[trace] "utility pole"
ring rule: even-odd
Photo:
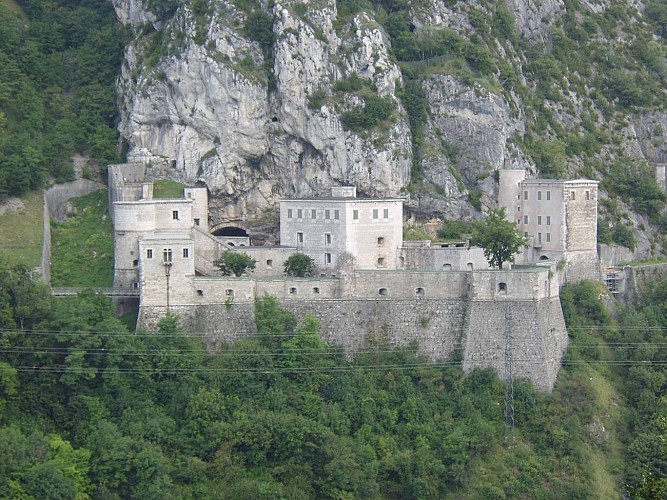
[[[505,314],[505,390],[504,409],[505,431],[505,440],[509,448],[515,446],[515,439],[513,434],[515,423],[513,386],[513,358],[512,349],[513,345],[512,330],[512,317],[511,306],[508,305]]]

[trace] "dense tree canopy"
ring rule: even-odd
[[[255,269],[256,264],[256,260],[245,253],[230,251],[226,251],[220,259],[214,263],[219,267],[223,275],[240,277],[241,276],[248,271]]]
[[[622,481],[642,487],[642,477],[665,477],[664,453],[657,444],[664,431],[654,417],[663,412],[661,364],[622,366],[625,377],[615,377],[632,405],[626,433],[623,421],[609,420],[609,413],[621,413],[599,399],[596,385],[614,365],[592,371],[604,353],[602,338],[621,334],[598,301],[599,291],[593,284],[566,289],[563,300],[571,327],[572,343],[553,394],[538,395],[528,382],[514,380],[515,429],[507,431],[503,418],[504,384],[488,369],[466,375],[454,364],[431,364],[416,355],[415,346],[392,350],[379,338],[353,360],[346,360],[341,350],[321,340],[318,320],[308,316],[300,323],[271,296],[256,302],[257,334],[209,355],[199,339],[183,333],[175,316],[165,317],[156,333],[129,333],[115,317],[109,299],[87,292],[74,299],[52,300],[25,269],[0,264],[0,310],[5,322],[0,339],[0,497],[48,498],[185,498],[254,497],[361,498],[530,497],[601,498],[600,484],[590,479],[616,469],[620,457],[609,459],[609,469],[600,469],[599,453],[613,453],[614,444],[600,445],[592,432],[600,418],[626,440],[625,478],[605,487],[618,492]],[[617,350],[618,359],[660,360],[661,332],[649,327],[661,324],[665,286],[656,286],[639,306],[623,312],[623,322],[638,341],[650,335],[651,343]],[[515,446],[507,449],[509,435]]]

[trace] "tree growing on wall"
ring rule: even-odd
[[[223,275],[228,276],[234,275],[234,276],[239,277],[243,275],[246,271],[255,269],[256,264],[256,260],[244,253],[238,252],[228,251],[223,254],[222,258],[214,262],[215,265],[219,267]]]
[[[521,235],[514,223],[506,219],[505,208],[495,210],[491,210],[489,214],[484,220],[477,222],[474,226],[471,244],[482,248],[487,259],[492,267],[496,267],[502,269],[505,262],[514,262],[514,255],[518,253],[523,246],[527,246],[527,239]]]
[[[285,262],[284,271],[288,276],[299,277],[307,277],[312,275],[315,267],[313,259],[307,255],[302,253],[293,253]]]

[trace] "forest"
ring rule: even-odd
[[[345,359],[341,349],[321,341],[318,321],[310,316],[300,324],[271,297],[256,302],[257,335],[209,354],[200,339],[181,330],[176,316],[166,316],[157,333],[131,332],[115,315],[109,299],[87,291],[72,299],[52,299],[46,286],[35,280],[26,268],[1,263],[0,268],[0,439],[0,498],[456,498],[619,498],[624,487],[637,498],[662,498],[667,464],[665,449],[665,329],[667,325],[667,282],[657,282],[644,296],[613,319],[598,297],[598,285],[589,281],[563,290],[563,303],[572,339],[553,394],[538,394],[528,381],[513,380],[513,425],[504,418],[505,386],[490,369],[464,375],[456,359],[433,364],[417,356],[415,346],[394,350],[378,341],[352,360]]]

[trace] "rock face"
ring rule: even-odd
[[[211,190],[212,224],[253,218],[258,226],[272,218],[270,210],[281,197],[326,195],[332,185],[356,185],[361,196],[409,196],[408,207],[415,215],[476,218],[497,204],[497,170],[523,168],[536,173],[547,167],[573,177],[582,175],[602,178],[605,165],[626,155],[665,173],[667,116],[662,112],[636,112],[630,118],[618,99],[639,99],[620,72],[609,77],[603,66],[585,78],[551,56],[557,44],[571,43],[561,26],[566,14],[563,0],[507,0],[488,3],[423,0],[393,12],[384,10],[380,1],[365,10],[353,2],[279,0],[269,6],[259,2],[112,0],[120,21],[131,27],[135,38],[128,47],[118,87],[121,104],[120,132],[128,151],[128,160],[149,163],[148,175],[165,176],[190,184],[202,182]],[[605,0],[588,0],[568,19],[579,43],[611,5]],[[579,151],[600,138],[608,142],[585,157]],[[609,55],[620,39],[606,42]],[[628,0],[628,10],[637,8]]]

